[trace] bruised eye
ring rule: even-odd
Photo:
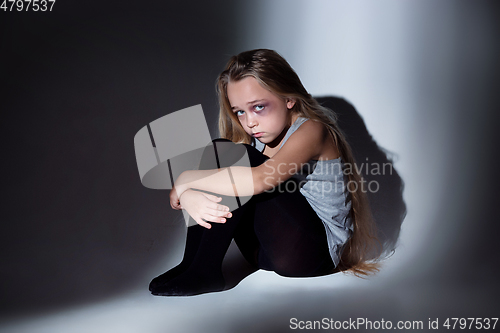
[[[257,111],[261,111],[265,108],[264,107],[263,105],[258,105],[254,106],[254,109]]]

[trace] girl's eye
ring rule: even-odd
[[[264,107],[263,105],[258,105],[254,106],[254,109],[257,111],[261,111],[265,108]]]
[[[240,110],[235,112],[234,112],[238,117],[243,115],[244,111]]]

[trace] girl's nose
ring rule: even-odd
[[[258,124],[257,121],[254,117],[247,117],[247,125],[249,128],[253,128],[254,127]]]

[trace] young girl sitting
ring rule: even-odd
[[[186,171],[179,176],[170,194],[170,202],[173,209],[185,209],[198,224],[188,228],[184,257],[179,265],[152,280],[150,290],[155,295],[192,295],[223,290],[225,285],[221,270],[222,262],[233,237],[244,257],[256,268],[270,270],[287,277],[309,277],[329,274],[339,271],[350,271],[356,274],[368,274],[377,270],[377,264],[368,260],[376,258],[376,238],[369,208],[363,189],[361,176],[357,173],[350,148],[337,125],[334,113],[318,104],[305,89],[291,66],[275,50],[259,49],[241,53],[232,57],[218,79],[217,86],[220,105],[219,128],[222,139],[213,140],[218,162],[224,160],[226,165],[208,166],[210,158],[202,159],[200,170]],[[231,156],[241,156],[241,148],[249,155],[251,167],[232,166]],[[248,198],[243,205],[231,212],[225,201],[237,196]]]

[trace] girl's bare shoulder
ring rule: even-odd
[[[322,133],[327,131],[326,125],[318,121],[311,119],[307,118],[304,122],[298,129],[298,130],[302,129],[304,131],[312,131]]]
[[[339,157],[338,150],[332,138],[329,133],[327,126],[321,122],[309,119],[301,125],[297,131],[302,130],[302,133],[307,136],[311,140],[309,144],[317,145],[318,149],[318,154],[313,157],[313,159],[318,160],[324,160],[335,159]]]
[[[296,131],[299,134],[296,136],[301,136],[307,138],[310,144],[318,145],[319,144],[323,144],[325,140],[328,136],[328,130],[326,126],[322,123],[311,119],[307,119],[304,123],[303,122]]]

